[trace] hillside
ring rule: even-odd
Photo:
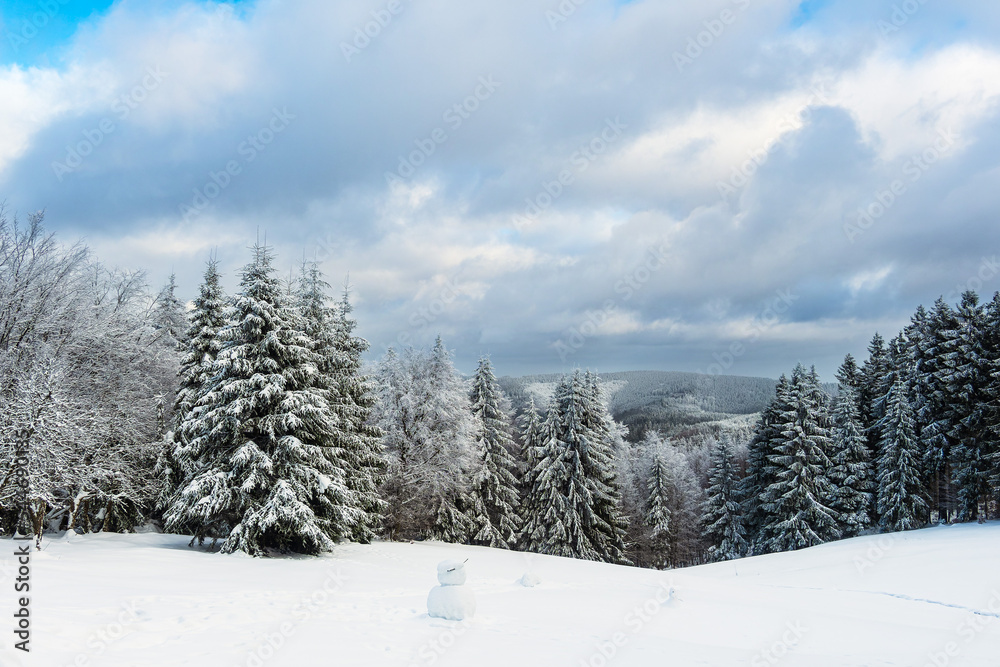
[[[680,372],[652,371],[627,371],[600,374],[600,378],[609,400],[609,406],[615,418],[629,427],[630,439],[639,440],[648,428],[674,434],[694,426],[720,422],[739,416],[753,415],[761,411],[774,396],[775,379],[735,376],[721,376]],[[501,384],[517,408],[521,408],[532,395],[537,403],[543,406],[560,376],[551,374],[501,378]]]
[[[1000,579],[995,560],[1000,548],[1000,523],[932,528],[908,533],[856,538],[805,550],[665,572],[433,542],[344,545],[326,558],[253,559],[188,550],[186,537],[154,534],[65,536],[45,542],[45,550],[32,557],[34,630],[30,660],[15,655],[8,640],[0,651],[0,664],[7,666],[88,664],[115,667],[178,665],[285,666],[315,665],[408,667],[413,665],[544,666],[780,665],[814,667],[925,665],[944,656],[952,666],[995,667],[1000,648]],[[435,563],[448,558],[468,561],[469,583],[479,600],[476,618],[463,624],[428,618],[424,601],[435,580]],[[527,570],[536,573],[542,583],[530,589],[516,583]],[[4,554],[12,553],[10,541],[0,541]]]

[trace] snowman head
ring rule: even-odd
[[[437,572],[438,580],[441,585],[447,586],[452,585],[452,586],[463,585],[466,581],[465,561],[446,560],[439,563],[437,567]]]

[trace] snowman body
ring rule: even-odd
[[[475,614],[476,602],[473,591],[464,585],[466,580],[466,574],[463,562],[449,560],[440,562],[437,567],[439,585],[430,590],[427,601],[428,611],[429,616],[456,621],[462,621],[470,618]]]

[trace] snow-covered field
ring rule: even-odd
[[[32,558],[32,652],[28,657],[12,649],[11,541],[1,539],[0,602],[5,620],[0,665],[79,666],[211,665],[224,666],[460,665],[464,666],[697,665],[800,665],[812,667],[859,665],[962,665],[994,667],[1000,664],[1000,523],[933,528],[909,533],[859,538],[801,551],[674,571],[660,572],[441,543],[343,545],[329,558],[259,559],[191,551],[183,537],[156,534],[72,536],[49,540]],[[478,613],[472,621],[450,622],[427,617],[425,602],[440,560],[468,558],[469,581],[478,599]],[[541,584],[527,588],[517,582],[529,570],[537,575]]]

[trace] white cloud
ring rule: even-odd
[[[934,29],[932,46],[906,53],[874,44],[868,13],[846,35],[822,24],[797,32],[788,25],[798,3],[787,0],[756,1],[683,73],[676,72],[671,54],[733,2],[632,3],[613,11],[610,3],[589,4],[553,33],[537,1],[513,0],[494,7],[445,0],[411,4],[348,64],[340,48],[383,2],[259,1],[240,18],[209,3],[153,4],[124,1],[75,37],[65,69],[0,69],[0,177],[15,206],[50,209],[49,223],[83,233],[111,263],[148,264],[154,283],[170,268],[183,269],[181,288],[193,294],[204,257],[218,246],[233,277],[257,226],[268,230],[285,265],[318,247],[332,283],[349,270],[363,325],[378,344],[394,340],[413,312],[452,289],[456,299],[429,325],[476,342],[518,340],[516,354],[531,357],[616,293],[615,285],[636,268],[650,246],[666,245],[666,263],[602,324],[596,338],[608,341],[643,340],[690,349],[747,337],[763,302],[792,285],[803,295],[796,316],[769,329],[760,341],[794,350],[852,338],[924,297],[926,275],[954,282],[999,234],[981,222],[996,206],[997,158],[979,152],[994,131],[1000,85],[1000,43],[939,38],[938,26],[908,25],[908,36]],[[961,145],[853,246],[841,234],[842,220],[898,175],[897,161],[928,146],[942,127],[957,131]],[[167,75],[78,172],[57,183],[49,164],[144,77],[148,67],[160,67]],[[297,115],[293,125],[255,158],[190,226],[180,222],[179,205],[238,154],[239,141],[262,126],[275,106]],[[441,113],[489,74],[503,85],[439,145],[408,183],[388,188],[383,175],[444,121]],[[573,153],[618,115],[628,128],[584,169],[573,167]],[[514,219],[568,167],[575,179],[525,224]],[[745,165],[753,173],[738,197],[720,201],[718,186]],[[748,161],[775,147],[761,169]],[[834,108],[809,116],[802,110],[826,105]]]
[[[951,129],[961,137],[997,111],[1000,100],[1000,52],[985,47],[959,44],[912,58],[902,59],[886,51],[875,52],[859,70],[844,75],[835,87],[834,99],[857,117],[861,127],[881,149],[881,155],[886,161],[923,150],[937,138],[938,129]]]

